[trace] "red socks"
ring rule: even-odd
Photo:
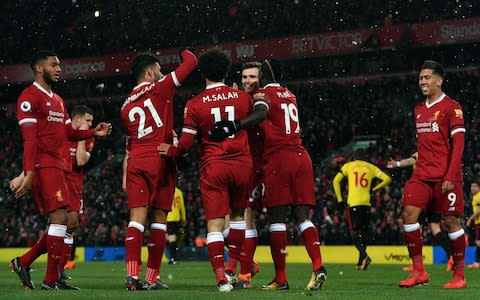
[[[465,247],[465,234],[463,229],[459,229],[461,230],[448,234],[450,241],[452,253],[454,264],[453,271],[454,269],[454,274],[464,279],[464,269]]]
[[[270,240],[271,252],[274,263],[275,271],[275,281],[280,284],[282,284],[287,280],[286,271],[286,250],[287,242],[286,225],[283,223],[274,223],[270,225],[269,229],[270,233]]]
[[[67,232],[64,239],[63,252],[63,254],[60,260],[59,265],[59,271],[62,272],[64,271],[64,267],[68,260],[70,259],[72,251],[74,239],[73,241],[73,235]]]
[[[320,249],[320,245],[318,233],[316,228],[310,220],[306,220],[299,225],[299,227],[304,241],[305,247],[310,258],[312,262],[312,268],[314,272],[319,269],[322,265],[322,261]]]
[[[221,232],[211,232],[207,234],[207,240],[208,254],[211,265],[214,272],[216,276],[216,280],[217,284],[222,280],[226,281],[226,278],[224,274],[225,267],[224,266],[224,240],[223,236]]]
[[[127,272],[127,276],[134,277],[132,278],[138,279],[139,273],[139,266],[141,251],[141,247],[143,242],[143,238],[144,226],[139,223],[134,221],[130,221],[128,227],[125,239],[126,256]]]
[[[147,244],[148,248],[148,257],[146,277],[146,281],[150,284],[155,283],[159,277],[160,268],[161,262],[166,244],[166,224],[156,223],[151,224],[150,236]]]
[[[59,272],[59,264],[63,251],[64,239],[67,227],[65,225],[55,224],[50,224],[48,231],[48,234],[46,238],[47,254],[48,252],[47,269],[46,274],[44,278],[44,283],[52,284],[58,281]]]
[[[241,267],[240,274],[250,274],[252,270],[253,259],[256,248],[258,241],[258,235],[256,229],[249,229],[245,231],[245,238],[242,251],[240,258],[240,265]]]
[[[23,266],[28,267],[40,256],[46,253],[47,253],[47,237],[48,233],[44,233],[33,247],[23,255],[20,258],[20,264]]]
[[[407,246],[409,252],[409,256],[411,257],[413,262],[414,270],[423,272],[424,270],[423,259],[422,255],[423,241],[419,223],[413,224],[406,224],[402,227],[404,227],[404,239]]]

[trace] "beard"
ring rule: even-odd
[[[44,78],[43,78],[45,82],[49,85],[52,85],[57,82],[54,78],[53,80],[53,76],[49,75],[51,74],[45,73],[43,75]]]

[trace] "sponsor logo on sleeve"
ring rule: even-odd
[[[463,111],[460,109],[454,109],[455,115],[457,118],[463,118]]]

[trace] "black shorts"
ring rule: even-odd
[[[361,230],[365,231],[368,230],[369,226],[370,218],[370,206],[366,206],[361,205],[363,206],[356,206],[350,207],[347,211],[347,220],[349,227],[350,230]]]
[[[178,234],[180,227],[180,222],[167,222],[167,234],[170,235],[178,235]]]

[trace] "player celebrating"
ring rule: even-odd
[[[173,99],[176,89],[196,67],[197,58],[190,50],[183,50],[180,54],[183,61],[176,70],[164,76],[161,72],[161,68],[158,60],[155,56],[147,54],[137,55],[132,64],[132,74],[137,81],[137,85],[125,101],[121,108],[121,119],[127,134],[127,145],[128,155],[125,159],[126,165],[126,189],[130,219],[125,239],[127,273],[126,288],[131,291],[142,289],[165,289],[169,287],[162,283],[159,278],[160,266],[166,242],[166,217],[171,208],[175,188],[176,170],[174,161],[158,155],[157,146],[163,142],[172,143],[173,137]],[[141,252],[144,231],[150,206],[152,211],[150,233],[148,244],[148,258],[146,276],[146,282],[139,279],[140,272]]]
[[[255,126],[247,129],[249,145],[253,161],[254,177],[251,192],[249,199],[249,206],[245,210],[245,220],[246,224],[245,239],[240,257],[240,263],[241,269],[237,279],[235,276],[237,261],[230,256],[225,272],[229,281],[234,281],[239,280],[235,284],[235,288],[252,288],[251,278],[260,270],[259,265],[253,261],[254,255],[258,241],[258,235],[254,221],[255,219],[256,211],[262,208],[261,201],[261,193],[262,187],[261,180],[263,173],[262,169],[263,155],[263,132],[259,126]],[[244,90],[251,95],[259,88],[259,69],[262,63],[255,61],[242,64],[241,82]]]
[[[300,134],[299,113],[295,95],[286,88],[277,83],[281,74],[278,62],[266,59],[260,68],[260,83],[265,86],[254,94],[255,111],[245,119],[218,122],[210,136],[220,139],[235,133],[242,129],[258,124],[263,120],[261,127],[264,133],[264,160],[263,173],[264,192],[263,205],[268,208],[270,227],[270,239],[271,251],[275,267],[276,277],[269,283],[261,287],[265,290],[282,290],[289,289],[286,272],[286,257],[287,235],[285,222],[289,206],[293,206],[306,249],[311,259],[313,272],[305,290],[316,290],[321,289],[326,279],[326,271],[322,263],[318,233],[316,228],[309,218],[309,212],[316,204],[312,164],[309,154],[302,145]],[[265,118],[264,111],[268,111]]]
[[[347,214],[347,219],[352,239],[355,246],[359,252],[359,258],[357,264],[357,270],[367,270],[371,260],[366,251],[367,246],[370,220],[370,210],[371,204],[370,191],[376,191],[391,183],[391,178],[374,165],[366,161],[362,160],[364,150],[357,150],[353,155],[353,161],[346,163],[336,175],[333,181],[333,188],[339,204],[344,203],[348,207]],[[346,176],[348,179],[348,197],[346,203],[343,202],[340,183]],[[382,180],[372,188],[371,186],[372,182],[376,178]]]
[[[67,210],[67,232],[64,241],[64,252],[60,262],[60,277],[64,280],[71,279],[71,277],[64,273],[64,269],[75,267],[74,256],[75,258],[74,247],[74,241],[73,234],[78,225],[78,215],[83,212],[83,166],[88,162],[94,143],[93,138],[86,141],[69,141],[67,152],[66,162],[69,167],[66,173],[67,184],[70,197],[70,206]],[[77,130],[87,130],[92,126],[93,120],[93,110],[84,105],[77,105],[72,109],[71,116],[72,120],[71,127]]]
[[[403,200],[404,239],[413,262],[414,269],[407,278],[399,283],[399,287],[410,287],[429,282],[429,277],[424,268],[422,257],[423,242],[418,218],[422,210],[430,210],[443,216],[448,232],[454,263],[453,276],[449,282],[442,287],[447,288],[465,288],[467,284],[464,275],[465,235],[458,218],[463,215],[464,205],[462,182],[461,160],[464,147],[465,129],[462,109],[460,104],[443,93],[441,88],[445,74],[443,67],[437,62],[428,60],[422,65],[419,77],[419,87],[426,100],[416,105],[414,114],[416,126],[418,161],[412,176],[405,184]]]
[[[448,258],[446,270],[448,272],[452,271],[453,265],[453,258],[451,254],[451,249],[448,237],[448,233],[442,230],[441,223],[442,216],[438,214],[428,213],[426,217],[429,226],[435,242],[440,245],[445,252]],[[415,169],[418,157],[418,152],[415,152],[408,158],[394,161],[391,157],[387,163],[387,168],[402,168],[411,166]],[[413,265],[410,265],[403,268],[404,271],[413,271]]]
[[[196,136],[200,136],[201,149],[200,166],[200,187],[205,216],[207,220],[207,243],[209,259],[216,277],[216,284],[220,292],[229,292],[234,288],[226,279],[223,254],[224,248],[224,238],[222,233],[225,223],[225,216],[230,214],[230,230],[228,240],[228,247],[230,255],[235,259],[239,258],[245,236],[244,210],[248,205],[248,197],[252,176],[252,161],[249,149],[247,133],[243,131],[233,135],[221,142],[217,142],[209,137],[209,132],[216,122],[246,117],[252,109],[252,102],[249,95],[245,92],[226,86],[224,80],[231,64],[229,58],[221,50],[215,49],[202,54],[199,59],[199,67],[202,74],[205,79],[206,89],[186,103],[185,111],[183,133],[177,147],[166,144],[162,144],[159,149],[161,154],[171,157],[176,157],[187,151],[192,145]]]
[[[16,198],[22,197],[32,190],[34,198],[40,212],[49,216],[49,225],[47,231],[31,249],[21,257],[14,258],[10,263],[10,267],[19,277],[26,289],[33,289],[34,285],[30,278],[29,269],[32,262],[42,254],[48,253],[46,274],[42,283],[41,288],[45,290],[73,289],[59,280],[59,264],[62,253],[67,226],[67,219],[66,208],[70,205],[65,176],[65,150],[67,146],[67,139],[78,140],[90,138],[95,135],[104,136],[110,133],[112,125],[100,122],[94,130],[73,130],[62,98],[51,90],[51,85],[58,82],[61,73],[60,62],[56,54],[50,51],[40,51],[34,55],[31,66],[35,76],[35,82],[24,90],[18,98],[17,115],[23,138],[23,175],[20,183],[13,188]]]

